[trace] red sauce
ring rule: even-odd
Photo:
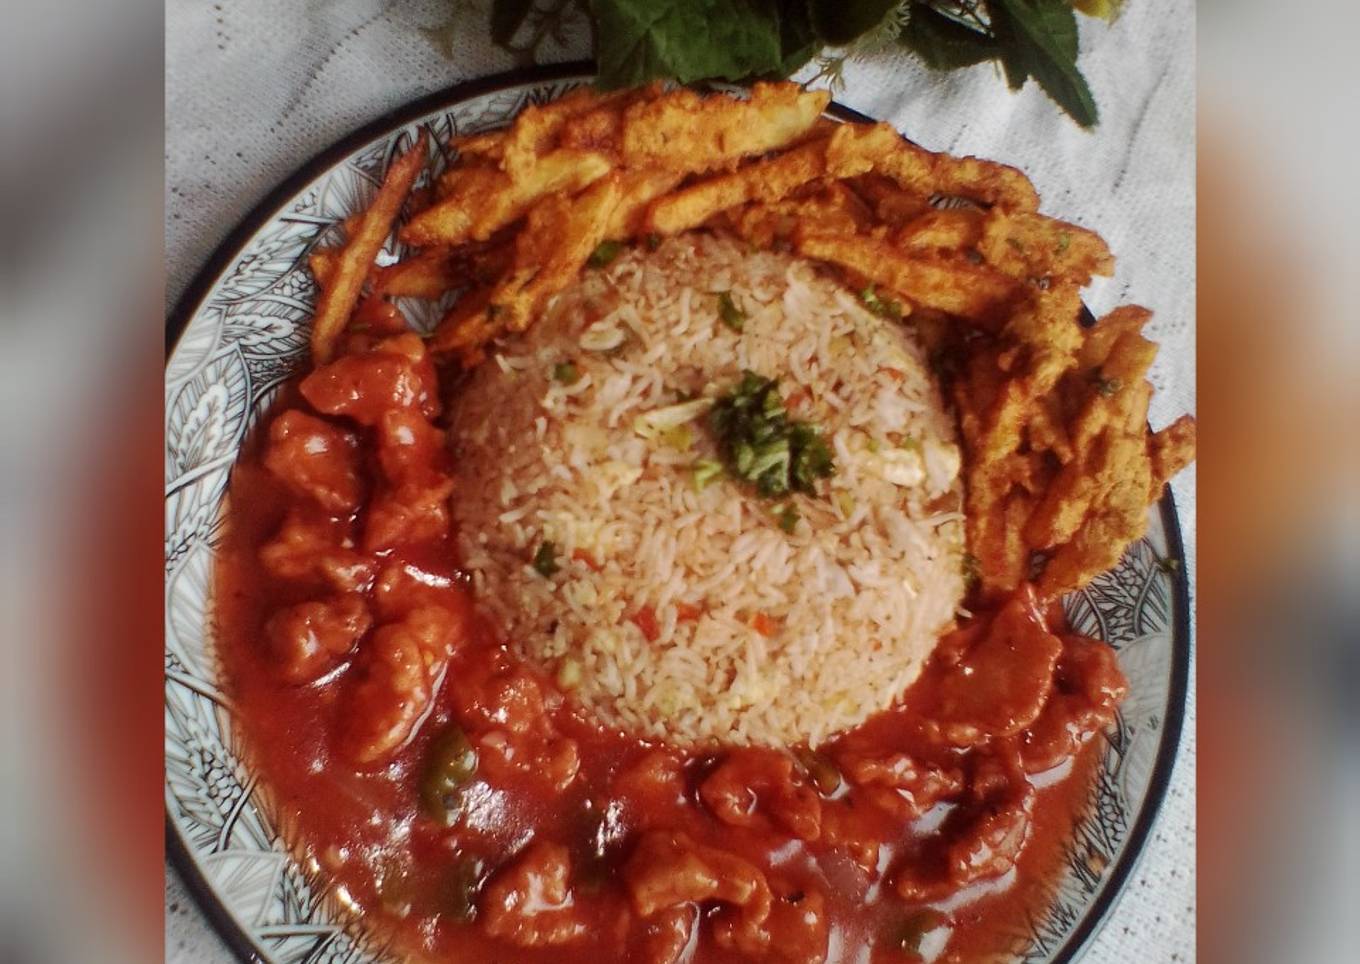
[[[474,617],[441,502],[453,468],[432,422],[438,409],[432,371],[408,343],[386,351],[370,341],[283,396],[268,419],[297,408],[325,422],[297,418],[248,442],[232,477],[226,533],[217,563],[216,610],[226,675],[252,761],[270,792],[286,839],[363,912],[365,925],[388,933],[416,956],[442,960],[588,962],[622,960],[971,961],[1004,950],[1045,902],[1073,824],[1086,808],[1098,744],[1088,739],[1110,720],[1124,685],[1104,644],[1049,633],[1038,605],[1025,593],[951,635],[901,704],[817,750],[730,749],[685,754],[601,728],[572,706],[542,674],[513,660],[492,627]],[[475,774],[431,805],[425,769],[434,753],[458,756],[461,746],[477,754]],[[260,552],[288,525],[308,534],[292,557]],[[917,957],[900,947],[903,932],[930,930]],[[1033,783],[1023,771],[1057,764]]]

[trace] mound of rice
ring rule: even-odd
[[[953,427],[910,329],[871,314],[857,297],[803,261],[782,253],[751,253],[732,240],[695,233],[622,255],[605,269],[586,272],[528,332],[477,371],[455,406],[453,432],[462,478],[453,502],[463,558],[482,604],[522,655],[546,667],[563,687],[612,726],[677,743],[815,743],[892,704],[917,675],[963,597],[960,460]],[[677,430],[645,417],[691,397],[709,398],[731,391],[746,369],[778,379],[791,416],[815,423],[835,453],[836,473],[812,496],[794,495],[800,521],[786,533],[772,503],[727,477],[699,488],[693,465],[719,456],[702,413]],[[726,291],[747,318],[740,332],[721,322],[718,293]]]

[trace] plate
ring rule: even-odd
[[[223,938],[244,961],[368,964],[400,960],[347,915],[325,875],[294,860],[280,835],[268,795],[248,766],[215,654],[210,587],[229,474],[241,443],[286,380],[304,361],[316,290],[305,263],[312,247],[338,238],[338,222],[366,205],[390,163],[424,127],[440,139],[506,125],[525,105],[553,99],[591,79],[589,65],[568,65],[489,78],[439,92],[372,122],[307,164],[273,192],[234,230],[199,274],[168,320],[165,386],[165,783],[168,848],[172,859]],[[1063,602],[1075,630],[1110,641],[1130,682],[1130,693],[1105,741],[1086,813],[1065,845],[1063,866],[1045,911],[1001,936],[1015,964],[1074,961],[1100,926],[1141,853],[1168,784],[1183,718],[1189,660],[1188,590],[1181,547],[1174,502],[1169,491],[1150,512],[1149,531],[1112,570]],[[415,324],[435,322],[427,303],[410,303]],[[868,119],[835,104],[829,112],[843,119]]]

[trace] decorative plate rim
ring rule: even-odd
[[[350,132],[305,161],[250,208],[200,266],[167,315],[165,360],[168,367],[180,338],[225,270],[258,232],[304,187],[366,144],[429,113],[461,101],[523,85],[589,78],[597,71],[592,61],[574,61],[561,64],[522,68],[460,82],[401,105]],[[1145,852],[1151,830],[1161,811],[1176,763],[1185,716],[1191,655],[1189,579],[1185,570],[1183,541],[1174,497],[1169,486],[1157,504],[1170,558],[1182,562],[1171,577],[1172,619],[1169,627],[1171,668],[1166,705],[1168,709],[1145,796],[1119,856],[1100,890],[1085,908],[1080,919],[1051,960],[1055,964],[1069,964],[1078,960],[1105,924]],[[240,961],[267,964],[255,942],[224,904],[192,855],[178,823],[166,809],[166,853],[201,912]],[[827,112],[847,120],[870,122],[874,119],[833,100]]]

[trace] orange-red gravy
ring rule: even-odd
[[[566,705],[554,714],[557,728],[580,744],[580,775],[560,796],[550,797],[532,785],[510,779],[472,793],[466,819],[447,829],[422,814],[417,786],[422,758],[432,738],[456,715],[451,697],[476,663],[500,648],[492,628],[481,624],[448,671],[429,714],[408,744],[378,770],[360,773],[337,749],[335,734],[346,712],[343,681],[348,665],[308,686],[281,683],[261,629],[278,607],[308,599],[312,592],[268,575],[258,562],[258,549],[278,528],[288,506],[298,501],[261,463],[262,440],[248,443],[233,474],[225,533],[216,565],[216,619],[225,675],[252,764],[271,794],[285,839],[364,914],[364,925],[389,934],[417,957],[463,961],[599,962],[630,959],[628,895],[617,871],[631,843],[628,825],[613,824],[603,858],[591,847],[609,804],[605,789],[611,777],[638,759],[652,745],[596,725]],[[828,961],[911,961],[892,941],[912,911],[888,886],[885,874],[875,883],[824,845],[722,824],[693,803],[706,842],[766,868],[777,862],[784,878],[823,892],[830,925]],[[1103,741],[1087,742],[1072,762],[1069,775],[1038,790],[1028,844],[1003,885],[973,885],[981,896],[951,912],[952,933],[940,961],[974,961],[1012,946],[1045,904],[1074,821],[1087,808],[1093,771]],[[555,947],[523,948],[490,938],[468,917],[460,885],[473,854],[491,871],[521,848],[530,837],[564,843],[574,857],[574,886],[589,896],[590,932],[585,939]],[[443,596],[452,609],[468,605],[451,538],[393,551],[431,576],[422,593]],[[910,734],[919,728],[910,693],[903,706],[878,715],[856,731],[858,738],[888,750],[919,750]],[[744,959],[703,937],[691,961],[712,962]],[[917,845],[906,827],[879,865],[892,868]],[[691,790],[722,750],[700,752],[687,766]],[[912,691],[928,692],[940,670],[932,666]],[[274,409],[302,404],[290,389]]]

